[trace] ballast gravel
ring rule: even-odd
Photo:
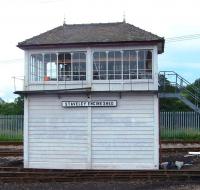
[[[68,183],[22,183],[0,183],[0,189],[7,190],[200,190],[200,183],[192,182],[170,181],[172,182],[166,181],[158,181],[160,182],[154,181],[148,182],[140,181],[137,181],[133,182],[96,182]]]

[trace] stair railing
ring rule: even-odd
[[[159,90],[163,92],[165,92],[173,89],[174,93],[179,93],[180,95],[185,97],[185,94],[189,95],[192,100],[193,104],[194,103],[198,108],[200,104],[200,88],[195,87],[190,85],[192,84],[175,72],[173,71],[160,71],[159,74]],[[171,89],[170,88],[170,87],[174,87]],[[188,89],[189,88],[191,89]]]

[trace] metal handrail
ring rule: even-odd
[[[186,83],[188,85],[193,85],[191,83],[181,76],[175,72],[173,71],[160,71],[159,74],[159,76],[163,74],[160,74],[160,73],[164,73],[164,76],[169,75],[175,75],[176,77],[177,78],[181,80],[181,81]],[[198,93],[200,93],[200,88],[194,87],[196,86],[191,86],[192,89]]]
[[[176,87],[175,89],[175,93],[177,92],[177,88],[179,90],[180,94],[184,92],[185,92],[192,98],[196,105],[198,108],[198,106],[200,103],[200,89],[194,86],[191,86],[191,83],[189,82],[181,76],[175,72],[173,71],[160,71],[159,73],[159,78],[160,80],[161,78],[160,76],[164,76],[163,81],[163,85],[159,79],[159,86],[164,86],[165,89],[165,86],[171,86]],[[165,80],[169,79],[165,76],[175,76],[175,82],[168,80],[169,84],[165,82],[167,81]],[[191,90],[190,90],[186,87],[189,85]],[[179,85],[178,80],[180,80],[180,84]],[[183,93],[182,96],[184,96]]]

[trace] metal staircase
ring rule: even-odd
[[[159,74],[159,97],[162,98],[177,98],[181,100],[183,102],[189,107],[200,114],[200,88],[198,88],[194,86],[189,82],[185,79],[173,71],[160,71]]]

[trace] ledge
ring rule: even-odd
[[[143,93],[158,94],[158,90],[142,90],[138,91],[130,90],[124,91],[120,90],[116,91],[118,90],[102,91],[92,91],[91,88],[77,88],[75,89],[65,89],[49,90],[35,90],[19,91],[15,91],[14,94],[26,95],[37,94],[58,94],[75,93],[89,93],[87,92],[94,93],[98,93],[96,92],[101,93],[110,92],[117,93],[115,92],[122,93],[126,93],[130,92],[137,93],[141,93],[139,94]]]

